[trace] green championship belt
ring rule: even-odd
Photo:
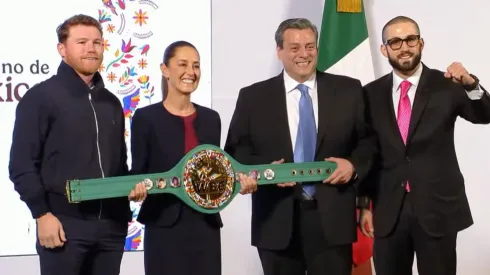
[[[322,181],[328,177],[337,167],[336,163],[325,161],[320,162],[253,165],[244,165],[239,163],[218,147],[211,145],[201,145],[188,152],[176,166],[167,172],[160,173],[80,180],[70,180],[66,182],[66,194],[70,203],[77,203],[91,200],[122,197],[126,197],[139,181],[145,183],[148,195],[167,193],[172,194],[197,211],[204,213],[216,213],[224,209],[240,191],[239,172],[257,180],[257,185],[263,185],[293,182],[307,182]]]

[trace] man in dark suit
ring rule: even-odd
[[[368,174],[376,151],[375,141],[366,122],[363,90],[360,81],[352,78],[316,71],[318,31],[307,19],[288,19],[280,24],[276,32],[277,53],[284,66],[284,71],[277,76],[241,89],[224,149],[242,164],[261,164],[289,162],[332,161],[337,163],[338,168],[327,180],[313,184],[287,183],[271,186],[261,186],[252,196],[252,245],[257,247],[265,275],[286,275],[323,274],[350,275],[352,266],[352,245],[356,240],[356,185]]]
[[[375,237],[374,248],[376,275],[399,275],[412,274],[413,259],[416,253],[418,270],[420,275],[456,275],[456,238],[458,232],[470,226],[473,222],[465,190],[463,177],[459,168],[454,143],[454,126],[458,116],[477,124],[490,124],[490,98],[475,76],[469,74],[461,64],[454,63],[448,67],[446,72],[430,69],[421,62],[421,55],[424,45],[417,23],[408,17],[396,17],[386,24],[383,30],[383,43],[381,51],[393,68],[393,72],[369,84],[365,88],[368,96],[370,115],[379,144],[380,156],[379,169],[373,169],[372,178],[363,182],[360,189],[367,197],[361,197],[358,201],[359,207],[363,208],[360,221],[362,233]],[[370,197],[373,203],[373,214],[368,210]],[[371,221],[374,216],[374,227]]]

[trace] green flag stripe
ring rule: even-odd
[[[319,38],[319,45],[318,70],[325,71],[340,60],[361,43],[368,38],[368,34],[364,10],[360,13],[339,13],[336,11],[337,5],[337,0],[326,0],[323,14],[320,37]]]

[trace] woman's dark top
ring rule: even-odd
[[[211,144],[219,147],[221,138],[221,122],[219,114],[214,110],[195,104],[196,112],[192,115],[185,118],[168,113],[161,101],[137,110],[133,116],[131,130],[131,145],[132,165],[131,174],[142,174],[166,172],[174,167],[184,156],[190,150],[200,144]],[[189,207],[172,194],[160,194],[158,195],[149,195],[143,203],[137,219],[141,224],[163,227],[171,227],[177,222],[183,207]],[[218,227],[222,226],[220,214],[202,214],[206,220]]]

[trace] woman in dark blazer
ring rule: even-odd
[[[199,144],[210,144],[220,147],[221,123],[219,114],[215,111],[191,102],[190,96],[197,88],[200,78],[200,63],[199,53],[193,45],[184,41],[177,41],[167,47],[161,69],[163,75],[162,84],[165,93],[163,101],[137,110],[134,115],[131,128],[132,174],[142,174],[166,172],[172,168],[191,150]],[[219,214],[204,214],[194,210],[169,193],[146,197],[139,212],[138,221],[145,225],[144,246],[145,275],[189,275],[194,274],[221,275],[221,249],[220,232],[222,222]],[[254,192],[257,183],[248,177],[241,177],[242,193]],[[167,189],[174,183],[173,179],[165,183]]]

